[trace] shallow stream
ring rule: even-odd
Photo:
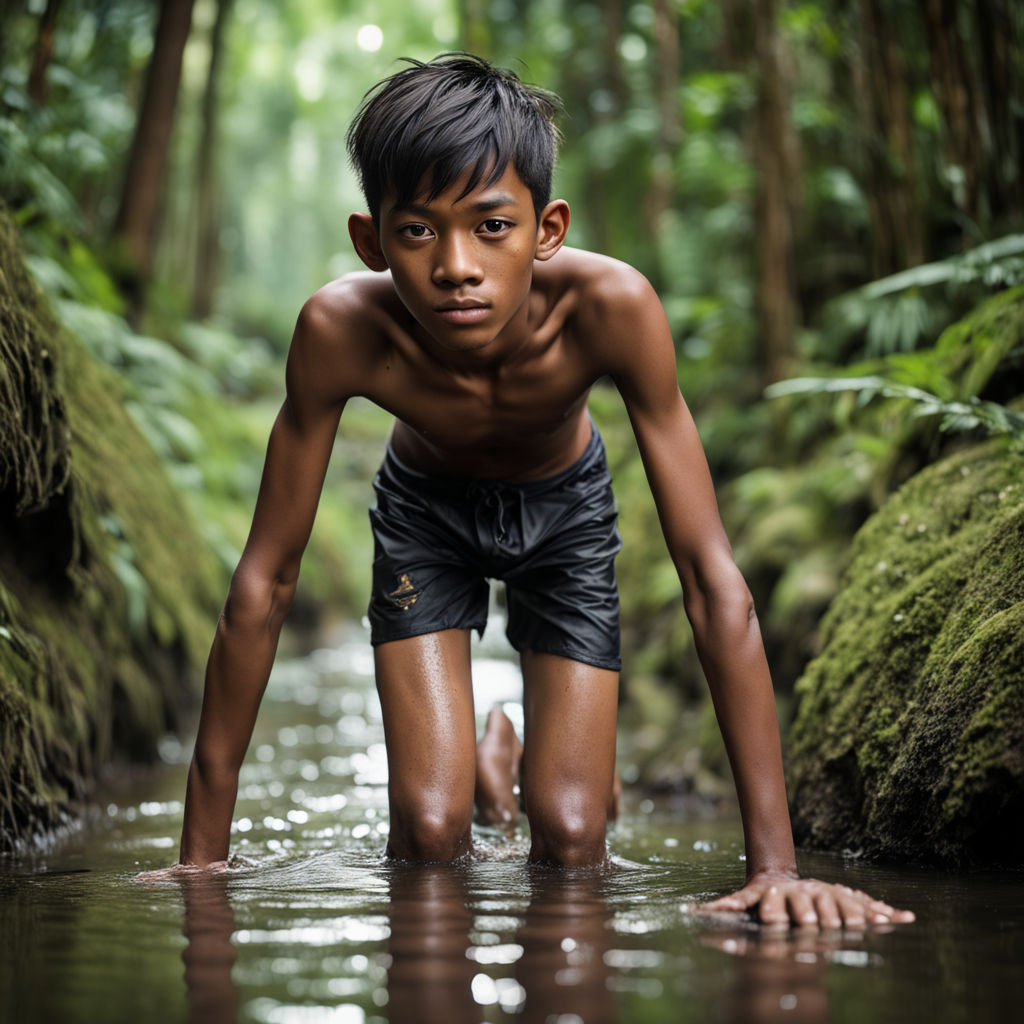
[[[299,1022],[465,1024],[519,1020],[544,1024],[654,1024],[658,1022],[964,1022],[1020,1020],[1024,1003],[1024,873],[944,873],[923,869],[882,869],[835,857],[802,857],[803,871],[865,889],[918,914],[913,926],[828,934],[766,933],[745,922],[709,922],[689,913],[684,904],[738,886],[744,874],[739,824],[733,817],[697,819],[627,790],[623,815],[608,834],[617,869],[598,873],[528,869],[526,824],[511,838],[480,828],[473,862],[455,867],[400,867],[381,859],[387,828],[386,761],[368,643],[355,634],[306,658],[278,662],[241,778],[232,847],[243,863],[220,877],[183,883],[140,884],[136,873],[175,861],[189,748],[166,738],[160,768],[112,786],[93,824],[46,852],[0,862],[0,1022]],[[478,715],[503,702],[518,725],[521,682],[513,663],[485,645],[474,667]]]

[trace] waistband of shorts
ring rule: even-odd
[[[524,496],[541,494],[563,485],[604,459],[604,444],[598,428],[591,417],[591,436],[583,453],[568,467],[550,476],[537,479],[515,480],[500,478],[450,477],[427,474],[406,465],[394,452],[388,442],[382,467],[398,476],[437,493],[456,495],[463,495],[471,491],[495,489],[520,491]]]

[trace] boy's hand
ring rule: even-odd
[[[214,862],[204,866],[180,863],[158,869],[141,872],[134,877],[134,881],[142,883],[157,883],[169,881],[179,881],[210,876],[225,871],[230,867],[227,860]]]
[[[743,888],[736,892],[712,901],[692,906],[697,912],[748,912],[764,924],[776,925],[789,923],[796,927],[819,927],[823,929],[853,928],[911,922],[916,918],[911,911],[899,910],[862,892],[843,885],[771,873],[763,873],[751,877]]]

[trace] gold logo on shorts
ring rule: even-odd
[[[412,606],[418,599],[421,593],[413,584],[408,573],[402,573],[399,578],[399,586],[387,596],[400,608],[405,610]]]

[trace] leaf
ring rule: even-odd
[[[968,403],[946,400],[926,390],[876,376],[868,377],[796,378],[779,382],[766,389],[765,396],[770,399],[788,395],[852,392],[895,399],[907,399],[916,404],[911,413],[915,417],[941,415],[940,429],[946,432],[970,430],[980,426],[992,434],[1005,434],[1024,441],[1024,416],[1014,412],[999,403],[974,399]]]

